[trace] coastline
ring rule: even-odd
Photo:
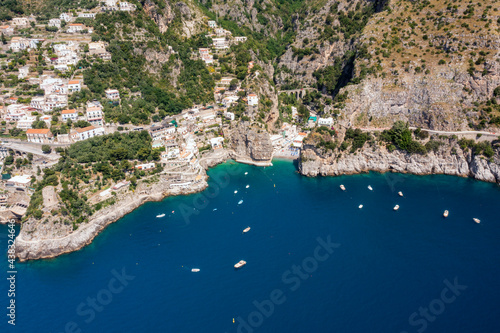
[[[338,159],[325,158],[312,149],[304,149],[299,157],[273,156],[273,160],[298,161],[298,172],[302,175],[310,177],[358,174],[373,171],[382,173],[389,172],[405,173],[419,175],[442,174],[474,178],[482,181],[500,183],[500,167],[498,163],[486,161],[482,158],[465,153],[453,155],[446,151],[442,151],[437,154],[432,153],[425,156],[410,155],[397,151],[391,153],[380,150],[365,149],[355,154],[347,154]],[[78,250],[91,243],[94,238],[110,224],[115,222],[148,201],[160,201],[169,196],[186,195],[200,192],[208,187],[206,174],[203,180],[186,188],[165,188],[165,180],[161,178],[158,183],[152,185],[148,192],[130,193],[113,205],[105,208],[94,218],[76,230],[63,237],[40,239],[25,239],[30,232],[29,228],[23,228],[16,240],[16,257],[21,261],[51,258]],[[205,170],[232,159],[229,151],[221,151],[216,154],[207,156],[203,165]],[[262,167],[273,166],[272,161],[265,162],[234,158],[235,162],[248,164]]]

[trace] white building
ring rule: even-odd
[[[217,23],[215,21],[211,20],[209,20],[208,23],[209,28],[215,29],[217,27]]]
[[[29,142],[42,143],[47,143],[52,142],[53,138],[53,136],[50,130],[48,129],[28,129],[26,132],[27,138]]]
[[[79,80],[70,80],[68,83],[68,91],[71,92],[77,92],[81,90],[81,85]]]
[[[224,112],[224,117],[227,119],[232,120],[230,121],[235,120],[235,114],[232,112],[226,112],[228,111]]]
[[[64,20],[66,22],[70,22],[72,19],[72,14],[70,13],[62,13],[59,18],[61,19],[59,20]]]
[[[8,25],[4,25],[0,26],[0,34],[8,35],[12,35],[14,32],[14,28]]]
[[[88,33],[92,33],[93,29],[92,27],[88,27],[80,23],[72,23],[68,25],[67,32],[70,33],[80,33],[84,31],[85,29]]]
[[[28,49],[30,45],[30,43],[27,39],[19,37],[13,37],[11,40],[9,47],[13,52],[17,52]]]
[[[119,100],[120,98],[119,91],[115,89],[109,89],[105,91],[106,97],[107,99],[114,100]]]
[[[74,121],[78,119],[78,112],[74,109],[66,109],[61,112],[61,115],[62,121],[66,122],[66,121],[70,119],[70,120]]]
[[[32,128],[32,124],[35,120],[36,122],[36,117],[29,116],[25,116],[17,121],[16,129],[17,128],[23,130],[31,129]]]
[[[213,45],[215,49],[225,49],[229,48],[229,45],[225,37],[222,37],[218,38],[213,38]]]
[[[26,188],[28,187],[31,182],[31,176],[27,175],[19,175],[13,177],[6,181],[6,187]]]
[[[143,164],[139,164],[135,166],[136,169],[141,170],[149,170],[155,168],[155,163],[147,163]]]
[[[14,25],[20,27],[22,26],[25,27],[29,26],[29,19],[26,17],[17,17],[12,19],[12,25]]]
[[[27,75],[28,77],[29,71],[29,65],[28,65],[21,67],[17,70],[19,70],[18,79],[24,79]]]
[[[112,7],[116,6],[117,2],[117,0],[106,0],[105,2],[106,6],[111,7]]]
[[[248,39],[247,38],[246,36],[236,36],[235,38],[234,36],[234,41],[237,43],[244,42]]]
[[[88,126],[89,127],[81,128],[77,128],[70,134],[71,138],[75,141],[80,141],[88,139],[97,136],[104,135],[104,128],[100,127]]]
[[[87,103],[86,116],[88,122],[95,126],[99,126],[100,127],[104,125],[104,121],[103,119],[104,115],[102,110],[102,106],[99,102],[95,101],[96,102]]]
[[[223,148],[224,139],[223,137],[215,137],[210,139],[210,143],[213,149]]]
[[[78,16],[80,18],[86,18],[95,19],[96,14],[94,13],[79,13]]]
[[[249,94],[247,97],[247,101],[249,106],[254,106],[258,105],[258,96],[255,94]]]
[[[134,11],[136,10],[136,6],[135,5],[128,2],[122,1],[123,2],[119,2],[119,10],[122,11]]]
[[[319,126],[324,126],[331,127],[333,124],[333,118],[331,117],[327,118],[319,118],[318,123]]]
[[[49,20],[48,25],[50,27],[55,27],[60,28],[61,26],[61,19],[55,18]]]

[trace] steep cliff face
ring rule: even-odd
[[[365,148],[355,154],[344,154],[339,157],[333,156],[323,156],[312,149],[303,150],[299,164],[299,172],[306,176],[332,176],[346,174],[353,174],[371,171],[382,172],[389,171],[421,175],[432,174],[442,174],[469,177],[484,181],[500,183],[500,158],[497,154],[493,159],[488,160],[483,157],[474,155],[469,151],[462,151],[456,142],[450,146],[441,148],[438,152],[431,152],[426,155],[411,155],[405,152],[395,151],[391,153],[382,147],[372,148]]]
[[[500,86],[500,66],[498,62],[500,44],[497,16],[487,1],[478,1],[478,7],[467,4],[446,5],[439,1],[433,0],[425,2],[413,2],[407,1],[391,2],[391,10],[374,15],[364,29],[355,64],[354,76],[359,84],[344,88],[340,93],[348,93],[348,98],[341,112],[344,117],[345,124],[364,127],[388,127],[396,120],[408,121],[411,125],[442,130],[464,130],[484,119],[489,122],[490,116],[481,118],[477,103],[484,103],[492,98],[495,88]]]
[[[250,127],[249,122],[242,122],[231,132],[230,137],[232,149],[234,150],[237,158],[248,159],[257,162],[267,162],[271,160],[273,153],[273,147],[268,133],[264,130]]]
[[[193,1],[187,0],[185,2],[181,1],[160,0],[159,5],[150,0],[146,0],[143,5],[143,9],[148,16],[157,24],[161,33],[165,33],[168,29],[173,28],[177,30],[176,32],[188,38],[203,31],[204,22],[203,21],[203,14],[197,5]]]
[[[135,193],[130,192],[124,195],[114,204],[103,209],[97,214],[89,222],[81,224],[77,230],[73,231],[71,226],[67,226],[51,221],[46,222],[32,218],[24,222],[20,232],[15,241],[16,256],[21,261],[45,258],[50,258],[78,250],[91,243],[94,238],[108,225],[116,221],[148,201],[158,201],[169,195],[179,195],[193,193],[201,191],[208,186],[205,180],[192,184],[190,188],[186,189],[176,188],[169,188],[167,181],[162,177],[160,181],[151,185],[141,184]]]
[[[175,16],[169,1],[164,0],[163,4],[163,9],[159,8],[155,3],[150,0],[146,0],[143,6],[143,9],[148,16],[157,24],[161,33],[166,32],[170,24],[173,20]]]

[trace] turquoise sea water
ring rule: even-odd
[[[88,246],[77,252],[54,259],[17,264],[16,299],[16,328],[7,324],[7,260],[1,255],[0,308],[4,309],[1,318],[0,331],[39,332],[399,332],[499,332],[500,222],[498,207],[500,188],[496,185],[448,176],[415,176],[395,174],[369,174],[328,178],[306,178],[297,174],[295,166],[289,161],[274,161],[274,167],[263,168],[227,163],[210,170],[210,188],[201,194],[169,198],[157,203],[148,203],[111,225]],[[238,271],[232,266],[242,258],[248,264]],[[6,237],[0,237],[1,248],[6,248]],[[447,219],[441,217],[445,208],[451,212]],[[164,219],[154,218],[159,212],[168,214]],[[0,235],[6,235],[7,228],[0,225]],[[481,218],[481,224],[474,224],[472,217]],[[392,209],[396,203],[402,207],[396,212]],[[191,273],[191,268],[201,268],[199,273]],[[338,188],[343,183],[347,189],[344,193]],[[250,232],[243,234],[242,229],[251,226]],[[396,194],[403,190],[403,199]]]

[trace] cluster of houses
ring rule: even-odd
[[[110,0],[106,0],[104,1],[104,5],[105,6],[101,7],[103,11],[126,11],[131,12],[137,10],[136,5],[125,1]]]
[[[216,22],[212,20],[208,20],[209,33],[205,36],[211,38],[212,42],[212,48],[201,48],[198,50],[199,58],[207,64],[211,64],[215,61],[212,53],[212,49],[218,52],[222,50],[230,49],[229,48],[231,44],[236,44],[247,41],[247,37],[243,36],[233,37],[230,31],[218,26]]]

